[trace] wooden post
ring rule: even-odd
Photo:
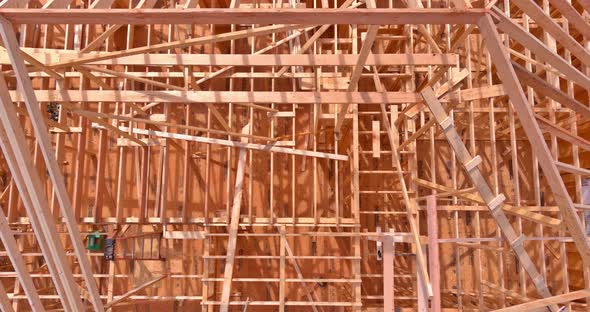
[[[241,148],[239,152],[238,163],[238,167],[236,173],[235,188],[232,208],[231,213],[231,219],[228,232],[229,232],[229,239],[227,249],[227,253],[224,271],[224,275],[221,304],[220,309],[221,312],[227,312],[229,309],[229,302],[231,291],[231,287],[234,265],[235,252],[237,243],[237,237],[240,218],[240,213],[243,190],[243,181],[245,173],[245,166],[247,153],[247,149]],[[249,126],[247,125],[242,129],[242,133],[248,133]],[[245,137],[241,139],[245,142]]]
[[[433,295],[431,300],[432,312],[441,312],[440,274],[439,249],[438,242],[438,223],[437,214],[436,195],[431,195],[427,197],[427,218],[428,240],[428,255],[431,286],[432,284]]]
[[[384,312],[395,312],[394,297],[394,254],[395,250],[393,237],[389,235],[384,235],[383,240],[383,287]]]
[[[279,228],[280,234],[280,242],[279,246],[280,258],[280,270],[279,275],[280,273],[279,296],[279,303],[280,301],[279,310],[281,312],[285,312],[285,300],[286,276],[285,272],[286,268],[286,230],[284,225]]]
[[[424,280],[423,278],[418,278],[416,279],[417,285],[417,311],[420,312],[427,312],[429,311],[428,304],[428,298],[429,298],[428,294],[425,290],[426,288],[424,284],[423,286]],[[420,245],[422,246],[417,246],[417,248],[422,248],[422,249],[423,254],[426,254],[426,246]],[[420,271],[418,271],[418,275],[421,275]]]
[[[585,205],[590,205],[590,178],[584,178],[582,181],[582,204]],[[585,225],[585,231],[587,236],[590,236],[590,212],[585,210],[584,215],[586,224]]]

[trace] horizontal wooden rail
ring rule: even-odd
[[[423,24],[475,24],[477,20],[487,13],[488,9],[471,9],[467,10],[447,9],[390,9],[381,8],[377,9],[232,9],[103,9],[83,10],[61,9],[0,9],[0,14],[15,24],[106,24],[176,24],[237,24],[361,24],[384,25]]]

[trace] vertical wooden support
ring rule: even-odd
[[[570,197],[542,134],[531,107],[527,101],[519,83],[513,68],[507,56],[507,52],[505,48],[501,43],[497,30],[490,16],[484,16],[478,23],[481,32],[486,42],[488,51],[497,70],[498,75],[502,81],[505,89],[513,105],[525,132],[544,172],[548,183],[552,191],[563,218],[582,258],[585,267],[590,267],[590,244],[587,239]]]
[[[18,43],[12,25],[5,18],[0,18],[0,31],[5,47],[6,47],[25,101],[35,132],[42,150],[45,162],[61,207],[61,211],[66,223],[78,262],[80,267],[90,295],[93,306],[96,311],[103,311],[104,309],[93,274],[92,270],[88,261],[76,220],[75,220],[71,203],[68,195],[63,176],[60,171],[41,113],[39,109],[39,105],[33,91],[32,84],[23,60],[19,51]],[[76,299],[72,298],[73,302],[80,302],[79,294]],[[76,288],[71,294],[75,296],[78,292]],[[16,115],[11,116],[16,120]],[[2,83],[4,88],[6,83]],[[7,105],[11,102],[2,104]]]
[[[114,297],[114,289],[115,271],[116,267],[115,266],[115,261],[109,261],[108,269],[107,298],[107,302],[112,302]],[[111,309],[107,309],[108,312]]]
[[[431,301],[432,311],[441,311],[440,266],[439,257],[438,234],[438,223],[437,214],[436,195],[431,195],[427,197],[427,204],[426,208],[427,216],[428,242],[428,252],[430,280],[432,285],[433,295]]]
[[[227,248],[226,262],[225,262],[223,286],[220,310],[222,312],[227,312],[229,308],[229,303],[234,265],[235,253],[237,242],[237,237],[240,218],[240,213],[243,190],[243,181],[245,173],[245,169],[247,153],[246,149],[243,148],[239,150],[238,163],[236,174],[235,186],[233,202],[231,212],[231,216],[229,228],[229,238]],[[242,133],[247,134],[249,131],[249,124],[242,129]],[[242,137],[243,142],[247,140]]]
[[[581,201],[583,205],[590,205],[590,178],[584,178],[582,181],[582,196]],[[586,225],[585,231],[586,235],[590,236],[590,213],[589,211],[585,211],[584,213]]]
[[[279,292],[279,312],[285,312],[285,302],[286,274],[285,269],[286,271],[286,230],[284,225],[279,228],[280,234],[280,247],[279,245],[280,253],[280,264],[279,273],[280,277]]]
[[[425,280],[421,278],[417,278],[417,311],[420,312],[428,312],[429,310],[429,304],[428,295],[425,290],[427,288],[424,284],[423,286],[424,281]],[[425,255],[426,251],[426,246],[417,246],[422,248],[422,251]]]
[[[352,164],[352,215],[357,225],[354,229],[354,231],[358,232],[360,228],[360,203],[359,160],[359,140],[358,136],[359,131],[358,126],[358,105],[354,104],[353,109],[353,155],[351,160]],[[361,280],[361,265],[360,260],[361,256],[360,235],[355,235],[352,239],[352,244],[353,254],[357,259],[352,262],[353,273],[356,280]],[[352,285],[353,297],[355,301],[354,311],[360,312],[362,303],[362,294],[361,283],[356,282]],[[335,209],[340,209],[337,204]]]
[[[211,237],[208,235],[209,233],[208,227],[206,227],[205,232],[205,236],[203,244],[203,271],[202,294],[202,312],[206,312],[213,311],[212,306],[208,304],[210,294],[212,290],[210,283],[207,279],[209,278],[209,274],[210,270],[211,262],[209,258],[211,243]]]
[[[394,245],[394,241],[393,237],[389,235],[385,235],[383,238],[383,262],[382,260],[383,268],[383,296],[384,304],[383,302],[384,312],[395,312],[394,295],[394,254],[395,250]]]
[[[373,121],[372,122],[372,154],[373,158],[380,158],[381,149],[380,148],[380,124],[379,120],[375,120]]]

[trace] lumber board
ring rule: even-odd
[[[274,92],[264,91],[255,92],[243,91],[145,91],[93,90],[67,90],[63,91],[51,90],[35,90],[34,93],[39,102],[100,102],[151,103],[155,102],[164,103],[199,103],[203,104],[212,103],[265,104],[275,103],[280,104],[345,104],[351,101],[360,104],[371,104],[387,102],[392,104],[413,103],[419,101],[418,94],[411,92],[330,92],[298,92],[278,91]],[[10,95],[17,101],[23,101],[22,96],[16,91],[10,91]]]
[[[15,24],[102,24],[107,21],[111,24],[192,24],[196,21],[202,24],[302,24],[360,24],[383,25],[399,25],[420,23],[425,24],[474,24],[487,13],[487,9],[465,9],[461,10],[453,9],[388,9],[380,8],[359,10],[353,9],[313,9],[315,10],[286,8],[276,9],[243,9],[237,10],[225,9],[95,9],[91,11],[87,10],[63,9],[0,9],[0,15]]]

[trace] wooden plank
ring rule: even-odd
[[[590,289],[585,289],[571,292],[546,298],[536,300],[513,306],[506,308],[496,310],[494,311],[501,312],[511,312],[530,311],[536,309],[543,308],[552,305],[569,302],[575,300],[590,296]]]
[[[176,240],[201,240],[206,238],[206,232],[202,231],[164,231],[163,234],[163,238],[167,239]]]
[[[272,103],[281,104],[344,104],[352,102],[360,104],[387,103],[393,104],[412,103],[419,101],[418,94],[411,92],[298,92],[277,91],[275,92],[263,91],[252,92],[248,91],[152,91],[112,90],[69,90],[65,91],[51,90],[35,90],[34,93],[40,102],[98,102],[151,103],[155,102],[164,103],[234,103],[239,104],[243,103],[266,104]],[[10,95],[17,101],[23,101],[22,97],[17,91],[11,90]]]
[[[459,56],[455,53],[436,54],[418,53],[412,54],[402,53],[380,54],[371,54],[362,59],[362,55],[352,54],[280,54],[188,54],[184,53],[172,54],[159,54],[155,53],[135,54],[112,58],[113,52],[95,52],[86,54],[81,57],[97,59],[84,62],[89,70],[100,72],[113,76],[138,79],[139,77],[121,72],[89,65],[140,65],[163,66],[175,65],[184,66],[356,66],[360,60],[364,60],[365,65],[376,65],[383,66],[387,65],[398,66],[410,65],[421,66],[447,65],[451,66],[458,64]],[[31,61],[31,65],[43,66],[51,68],[58,67],[62,60],[72,59],[81,56],[71,50],[26,49],[27,54],[38,62]],[[0,54],[0,64],[9,64],[9,58]],[[359,79],[362,72],[355,72]],[[166,85],[160,82],[159,85]],[[350,88],[350,91],[356,91]],[[39,60],[43,60],[42,64]]]
[[[427,196],[427,204],[426,206],[427,214],[428,250],[428,254],[430,279],[432,284],[433,294],[431,301],[432,311],[441,311],[441,297],[440,272],[441,268],[440,265],[438,239],[438,223],[437,212],[436,195]]]
[[[573,144],[578,146],[583,149],[590,151],[590,141],[587,140],[579,136],[575,135],[564,129],[554,124],[550,121],[536,114],[535,118],[539,121],[539,125],[540,129],[550,133],[555,136],[559,138],[567,141]]]
[[[512,62],[516,74],[519,79],[519,81],[532,88],[535,93],[548,97],[573,110],[586,118],[590,119],[590,108],[557,88],[549,84],[541,78],[527,70],[516,62]]]
[[[237,242],[237,238],[243,190],[243,181],[245,173],[246,158],[248,154],[246,148],[241,148],[239,152],[235,183],[233,202],[231,211],[230,224],[228,229],[229,237],[225,262],[220,312],[228,312],[231,292],[231,286],[233,274],[235,254]],[[242,129],[242,133],[249,133],[249,125],[247,125]],[[241,143],[247,143],[247,139],[242,138]]]
[[[384,312],[394,312],[395,310],[394,297],[395,299],[394,288],[394,254],[395,250],[393,237],[387,235],[383,237],[383,262],[382,260],[383,267],[383,299],[384,301],[383,306]]]
[[[169,276],[167,275],[163,275],[145,283],[133,289],[118,297],[114,300],[104,305],[105,309],[109,309],[116,305],[124,302],[130,299],[130,297],[136,293],[141,291],[161,281],[167,277]]]
[[[252,143],[246,143],[234,141],[196,136],[194,136],[183,134],[144,129],[132,128],[130,132],[137,134],[149,135],[163,138],[176,139],[197,142],[227,146],[232,147],[241,148],[271,152],[276,152],[295,155],[330,159],[344,161],[349,160],[348,156],[321,152],[317,152],[305,150],[287,148],[274,146],[272,143],[267,145]],[[126,131],[130,128],[124,127],[118,127],[122,131]],[[100,128],[101,126],[93,123],[93,127]]]
[[[279,280],[280,278],[279,287],[279,312],[285,312],[286,310],[285,304],[286,298],[286,238],[286,229],[284,225],[279,228],[280,236],[279,251],[280,255],[279,274]]]
[[[13,68],[22,93],[32,122],[37,141],[41,149],[56,194],[66,223],[78,262],[82,272],[91,297],[92,304],[96,311],[102,311],[104,310],[97,286],[90,265],[86,256],[86,251],[81,240],[81,235],[77,223],[73,214],[73,210],[67,190],[64,179],[54,154],[54,150],[39,108],[39,104],[34,94],[32,84],[25,66],[25,64],[19,51],[19,46],[13,29],[9,22],[0,17],[0,32],[5,46],[11,58]],[[69,292],[69,296],[72,296],[72,303],[81,307],[81,301],[77,289]],[[64,276],[68,283],[72,283],[73,279],[70,274]],[[66,290],[75,286],[65,284]],[[3,93],[8,88],[4,87]],[[64,257],[58,253],[60,258]]]
[[[427,10],[415,9],[387,9],[383,8],[358,10],[354,9],[295,9],[291,8],[269,9],[242,9],[238,10],[201,8],[197,9],[101,9],[87,10],[65,9],[7,9],[0,9],[0,14],[13,23],[20,24],[104,24],[106,20],[110,24],[194,24],[196,20],[201,24],[256,24],[353,24],[387,25],[422,24],[474,24],[489,11],[485,9],[437,9],[431,8]]]
[[[583,176],[590,176],[590,170],[578,167],[565,163],[557,161],[556,164],[557,168],[561,171],[567,172],[578,175]]]
[[[378,120],[374,120],[373,122],[372,120],[372,154],[373,158],[380,158],[381,154],[380,141],[381,134],[380,136],[380,123]]]

